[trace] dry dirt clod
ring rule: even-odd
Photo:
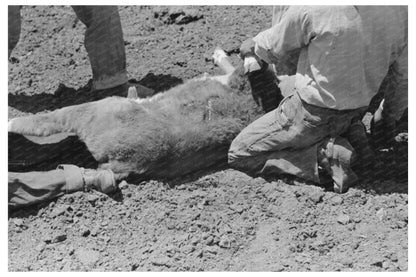
[[[323,191],[316,191],[312,192],[309,196],[309,199],[313,202],[311,203],[317,204],[321,202],[322,202],[322,200],[324,196],[325,195]]]
[[[46,243],[44,242],[42,242],[36,246],[36,250],[41,253],[43,252],[46,246]]]
[[[214,240],[213,236],[209,236],[209,237],[205,239],[205,244],[209,246],[213,244]]]
[[[169,268],[173,266],[172,265],[169,259],[170,258],[164,257],[159,257],[161,258],[157,258],[151,261],[151,263],[155,266],[161,267],[162,266]]]
[[[52,211],[51,216],[53,218],[63,215],[66,212],[67,208],[66,206],[60,206],[58,207],[57,207]]]
[[[97,236],[98,235],[100,231],[99,226],[98,228],[97,226],[93,228],[90,233],[91,233],[91,236]]]
[[[385,220],[387,216],[387,212],[382,208],[380,209],[376,212],[376,214],[377,218],[381,221]]]
[[[81,228],[80,232],[83,237],[87,237],[91,232],[89,228],[85,226],[81,227]]]
[[[343,203],[343,200],[341,196],[337,195],[335,196],[330,199],[330,203],[335,206],[340,205]]]
[[[112,237],[107,236],[103,235],[105,236],[100,236],[100,239],[104,241],[106,243],[110,242],[111,238]]]
[[[392,253],[389,255],[389,259],[393,262],[397,262],[398,261],[398,257],[396,253]]]
[[[219,246],[223,248],[230,248],[231,246],[231,242],[230,238],[226,235],[223,235],[220,240],[219,242]]]
[[[220,251],[218,247],[219,246],[207,246],[209,247],[205,247],[203,251],[211,254],[215,255]]]
[[[53,236],[53,237],[46,238],[44,241],[47,243],[52,243],[50,244],[57,243],[58,243],[66,240],[67,238],[67,237],[66,233],[58,233],[54,235]]]
[[[81,248],[76,251],[76,256],[81,263],[85,265],[90,266],[94,265],[99,259],[100,258],[100,254],[98,251],[86,249],[85,248]]]
[[[56,243],[66,240],[67,237],[66,234],[62,234],[64,233],[56,235],[52,241],[52,243]]]
[[[24,225],[24,223],[22,219],[21,218],[17,218],[13,220],[14,225],[18,227],[20,227]]]
[[[191,226],[188,228],[188,232],[193,233],[197,231],[197,228],[195,226]]]
[[[337,218],[337,222],[343,225],[345,225],[351,222],[350,216],[349,216],[345,214],[340,214]]]
[[[93,204],[94,203],[99,199],[99,196],[98,196],[94,194],[89,194],[87,197],[87,201],[88,201]]]

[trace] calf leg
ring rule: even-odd
[[[225,51],[220,48],[216,48],[212,57],[213,59],[214,64],[218,66],[227,74],[233,73],[235,69],[231,62],[230,58],[229,58],[225,52]]]
[[[214,52],[213,56],[212,56],[214,64],[218,66],[224,71],[225,75],[216,76],[212,77],[207,77],[207,79],[215,80],[226,86],[228,86],[230,82],[230,78],[233,73],[235,69],[225,51],[219,48],[217,48]]]

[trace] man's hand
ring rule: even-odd
[[[249,38],[242,43],[240,47],[240,55],[242,59],[249,56],[253,56],[255,55],[254,51],[255,43],[253,39],[254,38]]]
[[[255,47],[255,43],[253,39],[249,38],[242,43],[240,47],[240,56],[244,61],[244,73],[247,74],[251,72],[252,72],[264,69],[267,67],[267,64],[263,61],[256,55],[254,51]]]

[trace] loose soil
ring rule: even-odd
[[[400,159],[395,159],[390,149],[382,149],[378,154],[384,165],[384,174],[362,180],[345,194],[337,195],[329,188],[321,187],[284,177],[271,179],[255,178],[228,168],[220,168],[168,182],[150,181],[138,183],[121,183],[119,192],[109,196],[96,192],[77,192],[53,201],[17,211],[10,211],[8,223],[8,267],[10,271],[406,271],[408,267],[408,201],[407,178],[397,178],[397,173],[403,170],[407,176],[407,136],[402,136]],[[119,7],[123,28],[130,78],[159,92],[206,72],[210,74],[221,73],[207,59],[217,45],[229,51],[237,48],[244,39],[268,27],[271,21],[271,8],[246,6],[162,7],[133,6]],[[26,6],[22,10],[22,31],[20,40],[9,62],[9,118],[51,110],[67,105],[95,100],[94,96],[83,92],[92,74],[83,42],[84,26],[76,18],[70,7]]]

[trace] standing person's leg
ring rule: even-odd
[[[87,27],[85,34],[85,45],[91,64],[93,75],[93,86],[92,91],[97,92],[99,96],[104,97],[114,95],[127,96],[129,87],[132,86],[136,87],[138,97],[145,97],[153,95],[154,91],[141,85],[136,83],[132,84],[128,82],[126,67],[126,58],[122,28],[117,6],[72,6],[77,16]]]
[[[120,19],[117,6],[74,6],[72,7],[80,21],[86,25],[85,40],[85,45],[91,64],[93,75],[93,84],[95,89],[103,89],[112,88],[127,83],[126,58],[123,36]]]
[[[12,51],[15,47],[19,40],[21,29],[21,23],[20,6],[8,6],[8,56],[10,59],[10,55]]]
[[[385,92],[385,96],[384,105],[382,112],[382,120],[383,120],[388,143],[393,145],[394,141],[394,137],[397,135],[396,130],[396,122],[399,121],[408,105],[408,50],[407,45],[403,50],[401,54],[396,61],[392,64],[390,69],[391,75],[389,79],[389,83]]]
[[[109,193],[113,191],[117,188],[115,174],[110,170],[96,170],[80,168],[74,165],[61,165],[55,170],[44,172],[35,172],[17,173],[9,172],[8,179],[8,205],[12,208],[18,208],[31,205],[56,198],[65,194],[86,189],[94,188],[105,193]]]
[[[380,107],[374,114],[371,131],[372,140],[376,146],[387,148],[394,147],[390,157],[396,166],[393,167],[391,173],[388,173],[389,177],[393,175],[403,181],[407,181],[408,170],[407,163],[408,152],[407,143],[401,143],[401,138],[397,136],[401,130],[399,130],[397,124],[408,107],[408,48],[406,45],[396,60],[390,67],[389,71],[385,79],[386,85],[384,89],[384,101],[381,102]]]

